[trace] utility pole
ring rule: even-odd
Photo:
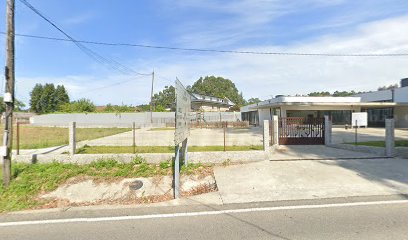
[[[15,0],[7,0],[7,39],[6,48],[7,56],[5,72],[6,84],[5,88],[4,101],[6,106],[5,115],[5,119],[3,141],[3,145],[1,148],[1,156],[3,164],[3,185],[8,188],[11,178],[11,168],[12,146],[12,132],[13,128],[12,123],[14,104],[14,94],[15,72],[15,33],[14,18]]]
[[[150,110],[150,113],[151,123],[153,123],[153,98],[154,82],[154,71],[153,69],[152,75],[152,79],[151,94]]]

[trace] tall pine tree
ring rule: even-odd
[[[40,103],[40,99],[43,91],[43,86],[40,84],[36,84],[33,89],[30,93],[30,107],[31,111],[37,113],[41,113],[42,111]]]
[[[59,85],[56,87],[55,94],[55,99],[56,109],[54,110],[58,111],[61,110],[62,105],[63,105],[70,102],[70,100],[67,92],[64,86],[63,85]]]
[[[30,105],[31,111],[41,114],[42,113],[49,113],[59,111],[63,105],[69,103],[69,97],[67,91],[63,85],[58,85],[56,88],[53,83],[48,83],[44,85],[40,84],[36,84],[30,94]]]

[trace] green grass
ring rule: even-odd
[[[43,205],[47,204],[47,200],[37,198],[41,194],[52,191],[72,177],[81,176],[88,176],[98,180],[109,180],[126,177],[149,177],[161,175],[172,175],[172,163],[168,160],[157,165],[147,164],[141,157],[136,157],[132,163],[126,164],[119,163],[114,160],[100,160],[87,165],[65,164],[60,163],[40,164],[12,164],[12,171],[13,179],[8,189],[5,189],[0,183],[0,213],[4,212],[20,210],[37,208]],[[181,175],[198,174],[208,171],[211,165],[195,164],[190,163],[188,167],[182,166],[181,171]],[[0,179],[2,179],[2,174],[0,170]]]
[[[385,141],[369,141],[367,142],[357,142],[357,145],[362,146],[382,147],[385,147]],[[408,140],[396,140],[395,143],[395,147],[408,147]],[[353,145],[356,143],[352,143],[350,142],[346,144],[349,144]]]
[[[33,126],[21,125],[20,128],[20,149],[34,149],[50,147],[63,145],[67,145],[69,141],[68,138],[69,131],[68,128],[54,127],[37,127]],[[128,128],[77,128],[77,141],[90,140],[129,131],[132,129]],[[16,129],[14,126],[13,141],[13,147],[16,148]],[[0,131],[0,140],[3,136],[3,131]]]
[[[111,153],[115,154],[128,153],[133,153],[133,146],[86,146],[78,149],[76,153],[83,154],[104,154]],[[135,151],[137,153],[175,153],[175,147],[171,146],[136,146]],[[189,152],[198,152],[219,151],[224,151],[224,146],[189,146],[188,149]],[[243,151],[260,150],[264,149],[262,145],[254,145],[250,146],[227,146],[226,149],[228,151]]]
[[[170,130],[174,131],[176,129],[173,127],[165,127],[161,128],[152,128],[147,131],[166,131]]]

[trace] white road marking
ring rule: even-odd
[[[41,220],[26,221],[8,222],[4,222],[0,223],[0,227],[18,226],[27,225],[59,224],[64,223],[94,222],[116,221],[133,220],[153,219],[160,218],[168,218],[185,217],[202,216],[213,215],[232,214],[269,211],[289,210],[308,209],[331,208],[347,207],[360,206],[381,205],[400,204],[404,204],[408,203],[408,200],[393,200],[391,201],[383,201],[363,202],[341,203],[330,204],[312,205],[283,206],[272,207],[252,208],[237,209],[221,210],[212,211],[192,212],[172,213],[168,214],[155,214],[149,215],[129,216],[106,217],[86,218],[77,218],[63,219]]]

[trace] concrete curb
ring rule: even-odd
[[[343,144],[328,144],[330,145],[326,145],[326,146],[334,148],[347,150],[360,152],[373,154],[386,157],[385,156],[385,148],[379,147],[363,146],[359,145]]]
[[[361,152],[373,154],[380,156],[386,156],[384,147],[380,147],[364,146],[359,145],[357,146],[349,144],[329,144],[331,145],[326,145],[326,146],[334,148],[347,150]],[[398,157],[408,158],[408,148],[406,147],[395,147],[395,156]]]
[[[135,159],[135,157],[141,157],[148,163],[157,164],[163,161],[171,160],[175,155],[172,153],[142,153],[138,154],[77,154],[72,156],[67,154],[52,155],[46,154],[19,155],[14,157],[14,161],[21,163],[45,163],[58,162],[65,163],[88,164],[94,161],[105,159],[114,159],[123,163],[128,163]],[[260,151],[232,151],[230,152],[193,152],[189,153],[189,162],[198,163],[222,163],[228,161],[232,163],[242,163],[269,160],[270,152]]]

